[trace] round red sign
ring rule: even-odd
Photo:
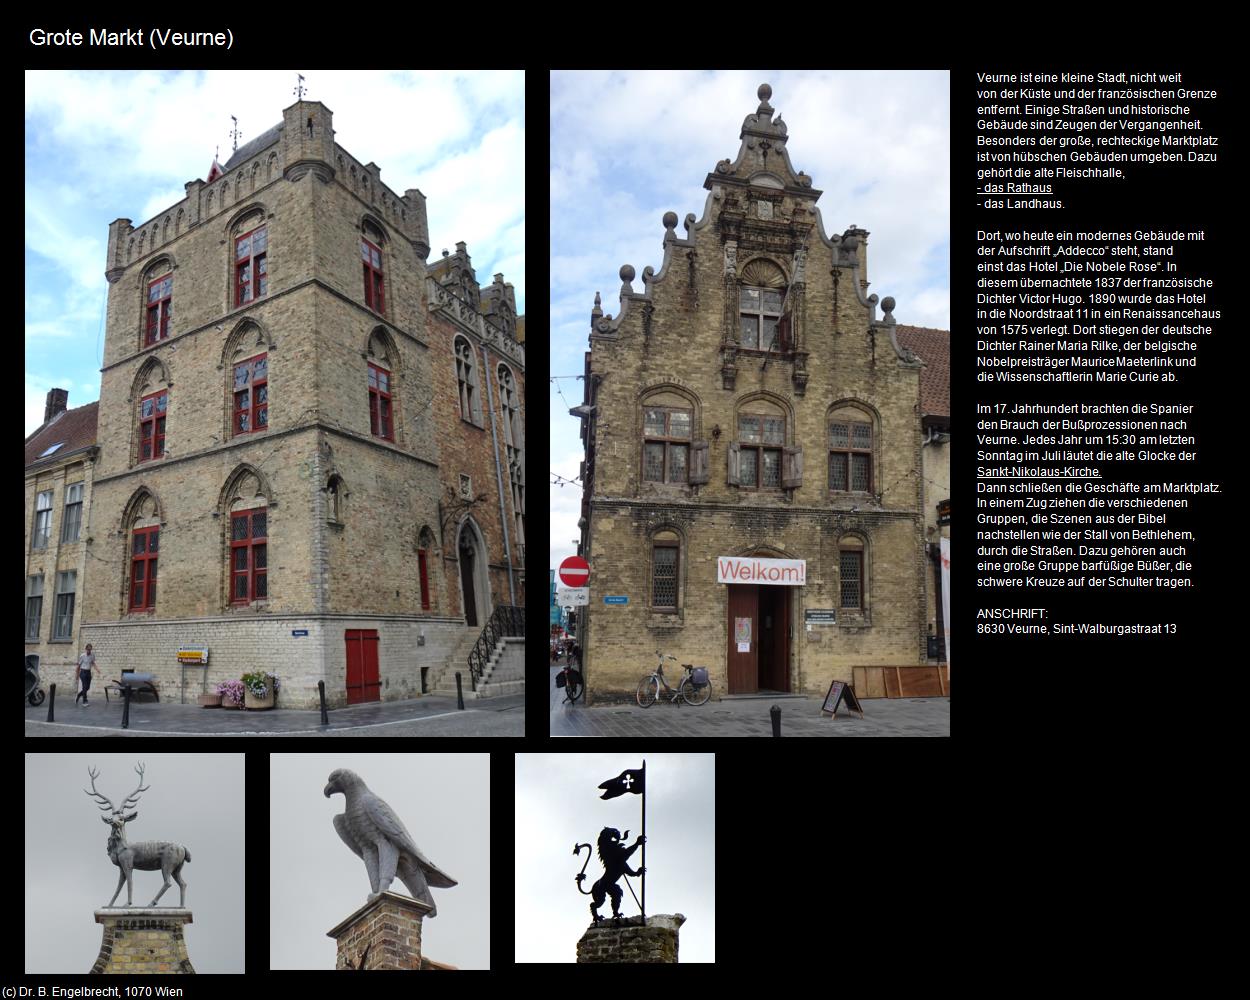
[[[582,587],[587,585],[590,572],[590,568],[585,559],[577,556],[572,556],[565,559],[559,566],[558,575],[563,584],[570,587]]]

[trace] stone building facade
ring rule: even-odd
[[[25,543],[25,653],[39,655],[42,685],[57,683],[63,691],[72,688],[79,647],[79,630],[86,570],[93,480],[98,458],[97,433],[98,402],[67,410],[68,392],[55,388],[48,392],[43,424],[25,440],[25,508],[27,512]]]
[[[453,349],[436,318],[438,294],[426,266],[429,249],[424,194],[412,188],[399,195],[382,182],[377,164],[361,162],[335,142],[331,110],[319,102],[300,101],[285,109],[281,122],[242,147],[207,181],[191,181],[185,199],[137,227],[122,218],[110,225],[106,276],[110,284],[100,406],[100,446],[85,632],[108,662],[155,673],[165,697],[192,700],[202,687],[261,668],[279,674],[281,706],[312,706],[321,679],[331,704],[410,697],[422,691],[422,668],[440,672],[482,629],[465,623],[455,544],[477,512],[450,507],[438,416],[455,398],[442,396]],[[208,646],[207,667],[179,666],[180,647]],[[482,543],[471,566],[484,576],[496,550]]]
[[[786,124],[774,120],[766,84],[757,111],[745,117],[737,159],[720,161],[704,181],[709,194],[702,220],[687,214],[682,237],[673,211],[664,215],[663,262],[658,272],[646,267],[638,290],[632,265],[621,268],[620,314],[605,316],[595,296],[583,404],[577,407],[585,447],[582,551],[592,566],[589,605],[584,614],[584,667],[589,698],[602,701],[632,698],[642,672],[655,665],[655,649],[708,668],[717,695],[768,689],[822,694],[834,678],[851,681],[853,665],[922,663],[925,650],[925,559],[921,481],[920,360],[897,340],[892,299],[867,294],[867,231],[853,226],[827,237],[816,203],[821,192],[791,165]],[[665,664],[671,681],[680,678],[680,667]],[[629,602],[604,604],[610,594]]]

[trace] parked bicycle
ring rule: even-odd
[[[565,702],[574,703],[581,696],[584,690],[583,678],[579,670],[574,669],[572,656],[568,655],[564,668],[556,676],[556,687],[565,689]]]
[[[645,708],[654,704],[659,698],[661,685],[672,702],[685,701],[688,705],[697,706],[705,704],[711,696],[711,687],[706,668],[696,667],[692,664],[682,664],[684,673],[676,688],[670,687],[663,675],[664,659],[676,661],[676,657],[664,654],[657,650],[656,652],[659,662],[656,670],[642,679],[639,684],[636,695],[638,704]]]

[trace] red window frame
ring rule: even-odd
[[[364,290],[366,305],[380,314],[385,314],[384,284],[381,249],[362,236],[361,241],[361,249],[363,264]]]
[[[232,420],[233,434],[236,435],[266,430],[268,425],[267,352],[234,365],[232,371],[233,415]]]
[[[262,225],[236,238],[235,243],[235,305],[240,306],[248,304],[267,294],[267,225]]]
[[[150,282],[148,290],[147,318],[145,340],[145,345],[150,346],[169,336],[169,321],[172,315],[172,273],[168,273]]]
[[[130,610],[135,611],[149,610],[154,608],[155,602],[159,540],[159,526],[145,528],[136,528],[132,534],[132,546],[130,588]]]
[[[140,400],[138,413],[139,425],[139,445],[138,462],[164,457],[164,446],[167,414],[168,390],[163,390],[144,397]]]
[[[231,515],[230,555],[230,603],[238,606],[267,598],[267,508],[260,508]]]
[[[388,440],[394,440],[393,415],[393,403],[391,389],[391,371],[369,362],[368,386],[371,432],[373,436]]]
[[[421,605],[423,610],[428,610],[431,606],[430,601],[427,566],[427,555],[425,550],[421,548],[418,553]]]

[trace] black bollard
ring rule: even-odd
[[[320,703],[321,721],[321,725],[328,725],[328,720],[325,696],[325,685],[323,680],[318,680],[318,686]]]
[[[127,730],[128,726],[131,689],[128,684],[123,687],[124,706],[122,722],[122,728]]]
[[[455,675],[457,687],[457,692],[458,710],[464,710],[464,704],[462,690],[462,677],[460,672],[456,672]]]
[[[50,685],[48,697],[48,709],[47,722],[54,722],[54,706],[56,690],[56,684],[54,683]]]
[[[781,733],[780,729],[781,725],[781,711],[778,705],[774,705],[770,710],[771,721],[774,737],[780,737]]]

